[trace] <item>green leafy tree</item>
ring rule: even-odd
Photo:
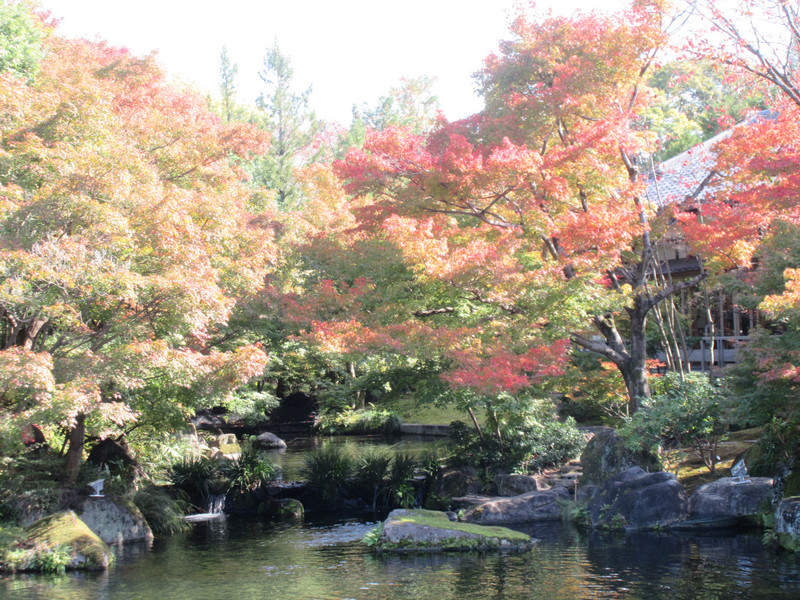
[[[659,146],[656,150],[654,160],[659,161],[665,160],[714,136],[744,118],[750,110],[765,108],[765,97],[746,81],[734,76],[722,66],[708,60],[671,62],[656,69],[647,82],[649,86],[659,92],[658,99],[648,110],[645,116],[646,126],[658,134]]]
[[[361,116],[368,127],[377,130],[382,130],[391,126],[397,126],[407,128],[416,134],[427,132],[434,126],[439,109],[438,97],[433,92],[434,79],[423,76],[416,78],[402,78],[398,85],[392,87],[387,95],[381,97],[375,106],[371,108],[366,105],[362,107]]]
[[[0,4],[0,73],[10,72],[21,78],[30,80],[35,74],[44,54],[43,41],[47,35],[47,29],[43,22],[32,11],[32,2],[17,2],[10,0],[3,0]]]
[[[403,127],[418,135],[427,132],[434,127],[440,108],[438,98],[433,92],[434,79],[424,76],[410,79],[402,78],[398,85],[392,87],[387,95],[381,97],[375,106],[364,103],[360,108],[353,106],[351,125],[337,146],[336,157],[341,159],[350,147],[361,148],[365,142],[368,130],[383,130],[389,127]]]

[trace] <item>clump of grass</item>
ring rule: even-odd
[[[412,481],[416,473],[417,463],[412,455],[403,453],[397,453],[392,460],[389,476],[388,486],[392,504],[404,508],[408,508],[414,505],[415,501],[415,491]]]
[[[228,490],[241,494],[255,490],[276,478],[278,471],[277,467],[270,461],[264,458],[256,449],[245,445],[238,459],[230,461],[224,464],[223,473],[228,480]]]
[[[315,450],[309,454],[301,471],[301,475],[312,486],[321,490],[322,499],[325,504],[332,505],[339,504],[343,496],[348,479],[354,471],[355,461],[351,456],[336,445],[330,444]]]
[[[170,535],[186,531],[192,526],[183,518],[189,504],[188,499],[174,498],[165,488],[158,486],[149,486],[138,491],[133,497],[133,501],[144,517],[154,533],[158,535]]]
[[[391,463],[391,459],[386,452],[377,451],[373,449],[366,452],[359,457],[356,463],[355,474],[356,480],[358,485],[368,497],[371,495],[372,501],[372,509],[375,510],[381,497],[385,495],[386,487],[384,481],[389,473],[389,468]]]
[[[171,466],[168,476],[174,486],[185,493],[195,505],[202,506],[210,495],[222,491],[222,486],[220,482],[219,464],[216,460],[208,458],[185,458]]]

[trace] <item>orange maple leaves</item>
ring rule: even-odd
[[[5,333],[2,360],[26,358],[28,384],[21,380],[13,386],[21,391],[41,380],[41,372],[48,363],[53,385],[36,385],[37,411],[46,411],[50,421],[69,426],[79,414],[92,417],[89,422],[118,426],[137,417],[116,391],[140,390],[148,379],[176,376],[175,384],[201,388],[208,394],[222,395],[263,372],[267,356],[255,345],[224,353],[208,349],[209,331],[227,321],[237,300],[260,289],[277,253],[271,233],[252,227],[246,208],[250,193],[233,159],[265,150],[267,137],[248,124],[225,124],[208,110],[204,98],[169,85],[152,57],[136,58],[124,50],[82,40],[67,40],[53,36],[37,77],[29,83],[3,73],[0,88],[0,171],[0,220],[5,232],[0,247],[0,306]],[[12,347],[21,341],[36,353],[21,354]],[[177,377],[178,372],[192,370],[192,377]]]

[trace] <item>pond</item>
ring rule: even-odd
[[[157,541],[150,547],[128,546],[108,573],[55,576],[9,576],[0,581],[0,598],[18,600],[139,600],[300,599],[419,600],[522,599],[573,600],[577,599],[706,600],[779,600],[800,598],[800,557],[764,548],[758,534],[702,537],[672,534],[643,534],[612,536],[586,535],[559,524],[529,530],[541,542],[527,554],[487,554],[375,555],[357,542],[374,525],[372,521],[339,515],[334,518],[318,517],[301,525],[274,524],[230,517],[194,525],[191,533]]]

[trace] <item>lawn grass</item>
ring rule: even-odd
[[[399,416],[403,423],[408,423],[430,425],[447,425],[456,420],[471,423],[471,419],[466,412],[458,410],[454,407],[437,407],[430,403],[421,404],[410,394],[386,403],[381,403],[381,407],[392,411]],[[476,413],[479,423],[484,424],[485,416],[481,413]]]

